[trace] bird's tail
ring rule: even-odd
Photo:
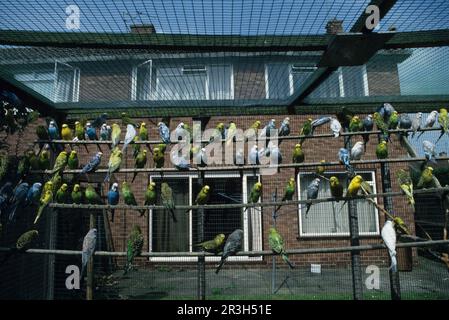
[[[133,183],[138,173],[136,172],[135,171],[131,182]]]
[[[217,275],[223,266],[225,262],[225,258],[222,258],[220,261],[220,262],[215,271],[215,272]]]
[[[176,217],[174,208],[173,208],[171,209],[170,210],[170,211],[172,218],[174,222],[177,222],[177,218]]]
[[[396,253],[395,251],[392,253],[390,253],[390,257],[391,261],[390,270],[391,268],[393,272],[397,272],[397,262]]]
[[[282,259],[286,262],[290,269],[293,269],[295,267],[289,259],[287,255],[288,254],[282,253],[284,254],[281,254]]]
[[[34,221],[34,224],[36,224],[40,217],[43,211],[46,207],[46,205],[44,206],[41,205],[38,210],[36,217]]]
[[[368,143],[370,138],[370,134],[363,134],[362,136],[364,144],[364,147],[366,147],[367,143]]]
[[[12,222],[13,221],[15,217],[15,213],[17,209],[18,205],[19,204],[15,203],[10,210],[9,216],[8,218],[9,222]]]
[[[141,217],[145,215],[146,210],[145,209],[141,209],[137,211],[139,212]]]
[[[312,205],[313,204],[307,204],[306,207],[306,211],[305,214],[307,218],[307,215]]]
[[[109,182],[110,181],[110,177],[111,175],[110,171],[108,171],[105,178],[104,182]]]
[[[82,264],[82,266],[80,274],[80,279],[82,279],[85,269],[86,265]]]
[[[116,209],[112,209],[110,210],[111,212],[111,222],[114,222],[115,210]]]
[[[423,135],[425,131],[421,131],[419,135],[417,136],[417,140],[418,139]],[[412,136],[413,138],[413,135]]]
[[[341,206],[338,212],[340,215],[341,213],[341,212],[344,206],[347,202],[347,200],[345,200]]]
[[[436,141],[435,144],[439,142],[438,141],[442,138],[445,133],[446,132],[442,130],[440,135]]]

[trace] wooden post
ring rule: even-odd
[[[399,276],[399,272],[394,272],[390,267],[389,272],[391,299],[394,300],[401,300],[400,283]],[[382,188],[382,193],[390,192],[392,191],[391,182],[391,178],[390,171],[388,163],[381,163]],[[385,210],[392,213],[393,208],[392,199],[390,196],[383,197],[383,202]],[[378,137],[379,143],[382,141],[380,134]]]
[[[89,300],[93,300],[93,288],[94,268],[94,255],[92,255],[88,262],[87,269],[87,280],[86,299]],[[91,213],[90,214],[89,230],[90,230],[95,227],[96,223],[95,218],[95,214]]]
[[[205,256],[199,256],[197,266],[197,300],[205,300],[206,283],[205,274]],[[198,242],[204,242],[204,210],[205,209],[201,208],[197,210],[198,217],[197,224],[197,230]],[[204,186],[204,171],[200,171],[200,176],[198,182],[200,186]]]
[[[351,268],[352,274],[353,292],[353,296],[354,300],[363,300],[363,286],[361,265],[360,258],[360,250],[355,250],[351,252]],[[350,238],[350,242],[351,246],[360,246],[359,235],[358,221],[357,208],[357,203],[353,200],[348,200],[348,214]],[[345,136],[344,141],[346,148],[350,151],[352,146],[351,145],[350,136]],[[348,185],[351,179],[352,178],[348,178]]]

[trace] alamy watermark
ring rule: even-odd
[[[70,5],[66,7],[65,11],[67,16],[65,21],[65,25],[68,30],[79,30],[80,28],[80,10],[78,6],[76,5]]]

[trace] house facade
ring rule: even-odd
[[[310,117],[314,118],[318,115],[296,114],[228,116],[226,106],[239,106],[244,109],[246,104],[276,105],[284,103],[293,97],[316,68],[320,58],[320,52],[220,53],[185,53],[167,52],[149,53],[144,50],[114,50],[38,48],[28,49],[7,48],[0,50],[0,67],[14,71],[14,78],[56,103],[71,106],[79,105],[94,106],[98,104],[117,106],[136,104],[167,107],[166,117],[134,117],[134,122],[147,122],[151,140],[159,139],[156,123],[164,119],[172,131],[181,121],[192,126],[194,118],[170,115],[170,105],[188,109],[192,101],[222,107],[221,115],[199,118],[204,128],[213,128],[220,122],[227,124],[231,121],[244,130],[258,120],[264,125],[275,118],[277,126],[288,116],[293,135],[298,135],[302,124]],[[152,252],[189,252],[197,250],[198,234],[196,212],[176,210],[177,222],[173,221],[164,210],[151,210],[141,218],[137,212],[116,210],[113,223],[109,214],[97,219],[103,243],[101,247],[114,251],[125,251],[127,237],[134,224],[139,224],[146,236],[144,250]],[[307,216],[303,207],[295,205],[285,205],[279,211],[276,226],[285,239],[287,249],[349,246],[349,228],[347,204],[327,202],[312,206]],[[337,70],[311,94],[311,98],[333,98],[377,96],[400,94],[400,83],[397,65],[409,56],[408,50],[379,51],[366,65],[341,67]],[[262,202],[271,201],[275,193],[279,199],[289,178],[294,176],[297,187],[294,199],[305,199],[307,186],[314,177],[315,168],[301,169],[296,176],[294,168],[283,168],[276,174],[264,175],[257,171],[207,171],[204,181],[211,187],[212,195],[209,204],[248,203],[248,196],[253,184],[259,181],[263,184]],[[244,252],[268,249],[268,230],[273,224],[272,207],[247,209],[208,209],[205,213],[204,237],[209,240],[219,233],[229,234],[238,227],[244,231]],[[143,204],[146,187],[150,181],[156,182],[159,190],[161,180],[167,182],[173,189],[176,204],[191,205],[199,190],[198,175],[194,170],[183,173],[152,174],[140,173],[131,185],[138,203]],[[358,226],[362,244],[380,243],[380,231],[385,219],[374,206],[362,200],[357,200]],[[306,162],[336,161],[339,148],[343,147],[343,137],[308,139],[303,144]],[[350,264],[350,253],[296,255],[290,258],[298,266],[308,266],[313,263],[328,266],[346,266]],[[81,239],[87,231],[87,217],[78,219],[79,228],[69,227],[76,213],[70,217],[58,218],[58,248],[79,249],[79,242],[65,242],[63,235],[71,232]],[[382,192],[382,180],[379,164],[355,166],[357,170],[376,192]],[[31,125],[22,135],[11,137],[12,150],[19,155],[34,144],[36,123]],[[156,257],[148,259],[140,258],[138,262],[150,267],[161,264],[194,266],[196,258],[176,257]],[[413,213],[401,196],[393,199],[394,214],[404,219],[410,229],[414,231]],[[361,252],[363,264],[388,265],[388,254],[383,250]],[[231,261],[271,267],[271,257],[230,257]],[[291,161],[295,140],[285,140],[280,146],[285,164]],[[88,145],[88,153],[83,146],[75,147],[79,153],[80,163],[86,163],[98,149],[96,145]],[[400,158],[407,154],[394,135],[389,146],[390,156]],[[325,176],[336,175],[346,185],[346,175],[342,166],[328,167]],[[372,135],[363,159],[374,159],[378,138]],[[406,164],[390,164],[393,191],[399,190],[394,177],[395,171]],[[132,168],[135,162],[129,149],[121,168]],[[114,177],[117,182],[131,181],[132,173],[116,173]],[[330,196],[330,191],[327,182],[322,180],[319,198]],[[103,167],[107,166],[110,150],[103,147]],[[315,133],[328,133],[330,128],[326,125],[317,129]],[[166,152],[165,167],[173,167]],[[97,185],[104,196],[109,187]],[[407,251],[402,259],[409,261],[413,255]],[[208,257],[206,261],[214,263],[219,257]],[[120,119],[108,119],[108,123],[121,123]],[[353,144],[362,137],[352,137]],[[68,120],[71,126],[76,117]],[[379,198],[378,203],[383,205],[383,199]],[[148,165],[153,166],[151,158]],[[83,116],[90,116],[87,111]]]

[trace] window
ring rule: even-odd
[[[290,81],[291,93],[297,92],[304,84],[309,76],[316,70],[316,67],[304,66],[294,64],[291,66]]]
[[[196,211],[192,210],[188,213],[183,210],[176,210],[176,223],[165,210],[153,210],[150,214],[150,251],[157,252],[192,252],[198,249],[193,245],[198,243],[198,235]],[[243,212],[242,207],[232,209],[211,209],[205,210],[204,233],[204,239],[209,240],[219,233],[223,233],[227,236],[237,228],[244,230],[244,244],[242,249],[246,251],[262,249],[262,238],[261,231],[262,225],[260,208],[251,208]],[[211,174],[205,174],[205,183],[211,187],[211,194],[208,204],[238,203],[247,202],[247,198],[253,186],[260,178],[249,174],[242,177],[238,174]],[[163,181],[168,183],[173,191],[175,204],[182,205],[191,205],[200,189],[197,175],[174,176],[164,175]],[[195,261],[197,258],[178,258],[168,257],[164,258],[154,257],[152,261]],[[160,196],[160,185],[162,181],[160,177],[152,176],[151,180],[156,182],[158,194]],[[234,257],[232,259],[239,260],[243,259],[251,260],[260,258]],[[207,259],[216,260],[220,257],[208,257]]]
[[[158,66],[153,67],[153,62],[149,60],[133,68],[132,77],[132,87],[131,100],[205,100],[209,99],[214,100],[220,100],[233,99],[233,73],[231,65],[202,65]]]
[[[290,82],[290,64],[275,63],[277,64],[267,64],[265,70],[266,94],[266,99],[285,99],[289,97],[291,93]]]
[[[360,97],[369,95],[368,80],[365,65],[361,66],[340,67],[334,72],[310,94],[310,97],[319,98],[348,97]]]
[[[299,222],[300,236],[310,237],[317,236],[349,236],[348,206],[347,202],[342,208],[343,201],[337,202],[325,202],[312,205],[306,218],[305,215],[305,208],[299,205]],[[359,220],[359,231],[360,235],[379,235],[379,226],[377,209],[371,204],[364,199],[354,201],[357,206],[357,212]],[[300,173],[297,178],[300,181],[298,191],[299,195],[299,199],[307,199],[306,190],[309,183],[317,177],[312,173]],[[373,188],[376,193],[375,176],[375,172],[358,172]],[[319,194],[319,198],[330,197],[330,189],[328,181],[321,181]],[[346,190],[347,184],[347,177],[346,173],[326,173],[324,177],[329,178],[333,175],[337,176]]]
[[[80,70],[65,63],[56,62],[52,69],[42,69],[24,73],[19,73],[15,75],[15,78],[33,90],[41,94],[54,102],[77,102],[79,98],[79,88]]]

